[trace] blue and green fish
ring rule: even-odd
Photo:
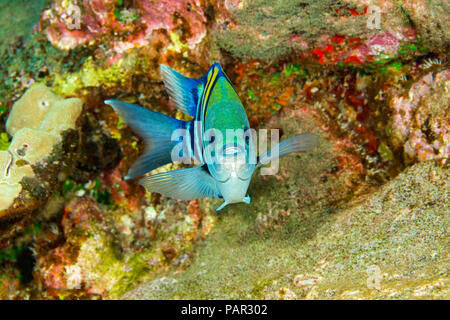
[[[223,198],[224,202],[216,209],[219,211],[228,204],[241,202],[250,203],[250,198],[247,194],[249,183],[255,170],[277,158],[296,152],[304,152],[313,148],[319,139],[313,133],[303,133],[282,141],[274,147],[261,155],[257,156],[254,147],[254,134],[250,127],[246,113],[236,91],[219,64],[215,62],[203,77],[196,79],[186,77],[165,65],[161,65],[161,75],[170,97],[178,108],[187,115],[194,118],[189,121],[181,121],[136,105],[114,100],[106,100],[105,103],[111,106],[116,112],[146,143],[145,153],[132,165],[125,179],[133,179],[168,163],[178,160],[194,159],[201,164],[196,167],[181,169],[155,174],[143,178],[138,182],[150,192],[156,192],[166,196],[178,199],[189,200],[206,197],[215,198]],[[230,139],[229,132],[234,132]]]

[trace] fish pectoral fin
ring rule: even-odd
[[[223,209],[223,208],[229,203],[225,201],[216,209],[216,213],[217,212]]]
[[[307,132],[305,133],[299,134],[289,138],[282,141],[277,145],[258,157],[257,168],[267,164],[276,159],[297,152],[306,152],[311,150],[317,145],[319,141],[319,137],[315,134]]]
[[[185,200],[189,200],[206,197],[216,198],[220,198],[220,193],[217,187],[216,182],[207,169],[206,165],[203,166],[191,168],[175,170],[151,175],[141,179],[139,183],[146,188],[148,192],[156,192],[168,197]]]
[[[195,116],[197,104],[198,100],[201,95],[202,88],[200,87],[201,81],[200,79],[195,79],[186,77],[166,65],[161,65],[160,68],[162,78],[168,93],[170,97],[177,107],[184,113],[190,116]]]
[[[244,197],[243,202],[247,203],[248,204],[252,203],[251,202],[251,200],[250,196],[246,195],[248,196]]]

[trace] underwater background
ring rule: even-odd
[[[450,95],[449,90],[450,6],[447,0],[341,0],[158,0],[0,0],[0,299],[449,299],[450,145]],[[201,78],[215,61],[220,63],[241,98],[253,129],[281,129],[281,140],[301,132],[314,132],[322,141],[313,151],[281,158],[279,172],[270,176],[254,175],[249,188],[252,204],[231,204],[218,213],[214,210],[223,200],[205,199],[182,201],[147,192],[134,180],[123,179],[131,165],[144,151],[144,143],[103,100],[114,99],[136,104],[187,121],[169,98],[160,75],[159,64],[165,64],[187,76]],[[168,164],[151,172],[156,173],[182,168],[180,164]]]

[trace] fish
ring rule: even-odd
[[[135,179],[159,167],[172,162],[194,158],[200,165],[146,176],[140,179],[139,183],[149,192],[155,192],[174,199],[189,200],[201,198],[221,198],[225,201],[215,210],[219,211],[229,204],[244,202],[250,205],[251,199],[247,192],[252,176],[256,170],[276,159],[293,153],[310,151],[318,142],[318,136],[308,132],[296,135],[284,140],[259,156],[256,155],[255,144],[255,135],[250,126],[246,112],[237,92],[219,63],[215,62],[204,76],[199,78],[190,78],[185,76],[166,65],[160,65],[160,73],[170,98],[179,110],[193,119],[188,121],[182,121],[137,105],[115,100],[105,100],[105,104],[111,106],[124,122],[144,140],[146,146],[143,154],[133,163],[124,179]],[[235,135],[228,135],[231,131]]]

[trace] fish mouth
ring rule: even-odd
[[[249,181],[250,179],[250,177],[244,178],[242,178],[238,175],[237,174],[238,179],[242,181]]]
[[[225,200],[216,210],[217,212],[221,210],[226,206],[229,204],[236,203],[242,203],[250,204],[251,200],[250,196],[246,195],[243,199],[239,200],[229,201]]]

